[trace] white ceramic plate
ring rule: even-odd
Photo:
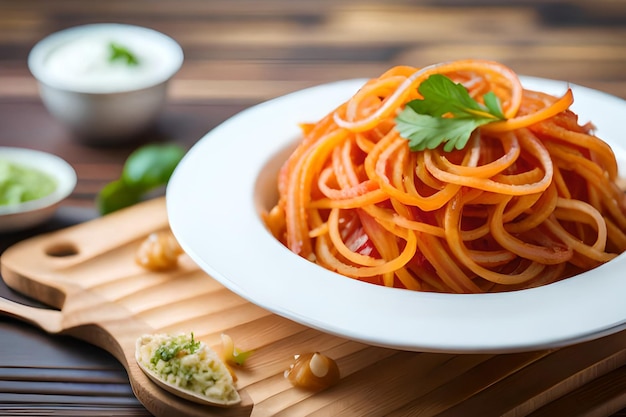
[[[626,328],[626,280],[623,272],[626,267],[626,253],[594,270],[554,284],[534,289],[507,293],[466,295],[423,293],[377,286],[350,279],[326,270],[295,255],[274,239],[264,226],[258,213],[272,206],[276,199],[276,173],[298,137],[300,122],[316,121],[352,95],[365,80],[348,80],[319,86],[290,94],[253,107],[233,117],[210,132],[191,149],[175,171],[167,190],[167,208],[172,230],[184,249],[203,269],[229,289],[256,304],[277,314],[325,332],[370,344],[407,350],[456,353],[483,352],[499,353],[556,347],[599,337]],[[626,168],[626,155],[622,124],[626,114],[626,102],[618,98],[572,84],[575,98],[574,110],[579,113],[581,123],[593,120],[599,135],[613,146],[622,170]],[[524,87],[558,95],[565,93],[568,83],[524,77]]]

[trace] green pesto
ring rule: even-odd
[[[0,205],[14,205],[44,197],[52,193],[56,189],[57,184],[53,177],[37,169],[0,159]]]

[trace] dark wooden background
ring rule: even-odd
[[[127,154],[143,143],[165,141],[191,146],[213,127],[244,108],[295,90],[339,79],[376,76],[391,66],[401,64],[420,66],[451,59],[484,58],[501,61],[522,74],[564,80],[601,90],[626,99],[626,0],[511,0],[441,0],[105,0],[0,0],[0,145],[29,147],[56,153],[72,163],[80,180],[74,193],[50,224],[24,233],[0,235],[0,250],[27,236],[94,218],[94,195],[107,183],[118,176]],[[134,141],[115,147],[87,147],[77,142],[44,110],[26,63],[29,50],[41,38],[62,28],[94,22],[122,22],[150,27],[170,35],[183,46],[186,62],[171,84],[168,105],[154,129]],[[0,414],[57,415],[147,415],[128,387],[123,370],[107,353],[74,340],[49,336],[13,320],[2,318],[0,322]],[[1,286],[0,295],[29,303],[33,302]],[[626,416],[607,404],[600,408]]]

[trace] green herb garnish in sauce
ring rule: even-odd
[[[483,96],[484,104],[478,102],[471,97],[465,87],[440,74],[433,74],[417,88],[423,98],[410,101],[406,104],[405,109],[396,117],[396,127],[401,136],[409,140],[409,146],[412,151],[420,151],[426,149],[433,149],[444,143],[444,150],[447,152],[465,147],[473,131],[480,126],[493,122],[505,120],[499,100],[493,92],[489,92]]]
[[[151,360],[152,364],[156,365],[159,360],[169,361],[179,355],[187,355],[194,354],[201,347],[201,342],[195,340],[192,332],[188,338],[186,335],[181,335],[169,340],[157,348]]]
[[[56,189],[57,185],[56,181],[49,175],[37,169],[24,165],[14,163],[4,160],[0,160],[0,205],[14,205],[29,201],[38,199],[50,194]]]
[[[110,62],[114,62],[121,61],[130,66],[135,66],[139,65],[139,61],[135,54],[132,53],[129,49],[124,46],[114,42],[110,42],[109,47],[110,52],[109,59]]]

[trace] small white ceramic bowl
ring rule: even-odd
[[[28,58],[29,69],[38,82],[41,97],[46,108],[75,134],[82,142],[94,144],[118,143],[140,133],[154,123],[162,109],[166,99],[168,82],[178,72],[183,62],[183,51],[179,44],[167,35],[148,28],[130,25],[111,23],[101,23],[74,27],[51,34],[36,44],[31,51]],[[124,60],[127,54],[112,60],[113,45],[121,46],[123,51],[128,52],[136,59],[136,65]]]
[[[52,217],[60,203],[71,194],[77,184],[77,177],[75,171],[70,164],[58,156],[48,153],[31,149],[11,147],[0,147],[0,160],[24,167],[38,170],[46,174],[56,182],[56,186],[52,193],[37,199],[10,205],[0,205],[0,233],[10,232],[27,229],[41,224]],[[0,182],[3,179],[0,174]]]

